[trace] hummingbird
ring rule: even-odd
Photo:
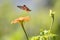
[[[16,6],[19,8],[23,10],[28,11],[30,12],[31,10],[25,5],[21,6]]]

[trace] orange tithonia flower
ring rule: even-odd
[[[29,21],[30,17],[29,19],[29,16],[25,17],[20,17],[12,21],[11,24],[14,24],[20,22]]]

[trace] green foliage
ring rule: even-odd
[[[51,31],[49,30],[45,30],[41,32],[40,31],[40,35],[32,37],[31,40],[56,40],[56,36],[58,35],[51,33]]]

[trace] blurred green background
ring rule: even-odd
[[[31,17],[30,21],[25,23],[25,28],[27,33],[30,39],[32,37],[40,34],[40,30],[44,29],[42,30],[46,29],[49,29],[50,25],[51,25],[52,19],[49,14],[49,9],[54,9],[52,10],[56,12],[55,15],[54,23],[52,28],[52,32],[57,34],[58,35],[56,39],[56,40],[60,40],[60,0],[42,0],[44,1],[40,0],[0,0],[0,40],[26,40],[26,38],[22,28],[20,25],[21,24],[16,23],[18,24],[11,24],[11,21],[21,16],[27,16],[27,15]],[[24,11],[19,9],[19,8],[16,7],[19,5],[23,5],[26,4],[32,11],[29,13],[24,12]]]

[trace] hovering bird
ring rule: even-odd
[[[16,6],[19,8],[26,11],[32,11],[25,5],[21,6]]]

